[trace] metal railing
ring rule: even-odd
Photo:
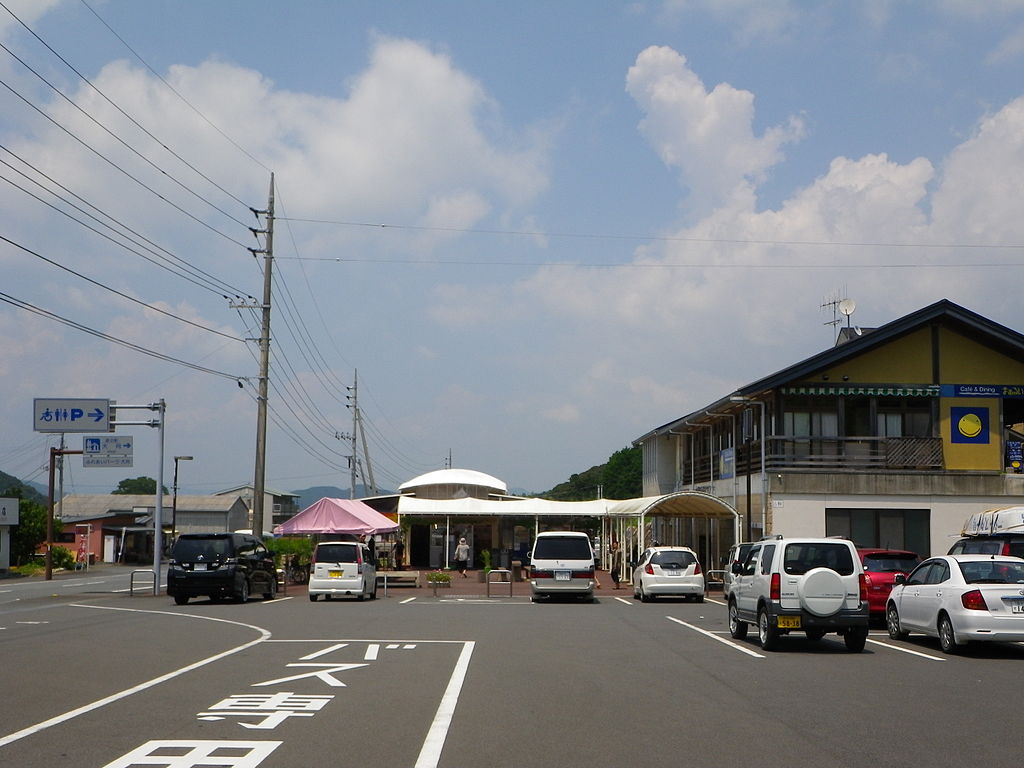
[[[489,599],[491,596],[491,584],[507,584],[509,591],[508,597],[512,597],[513,590],[512,573],[510,569],[491,569],[486,575],[486,594]],[[497,580],[491,579],[495,574],[504,577]]]
[[[152,569],[134,569],[130,575],[130,596],[134,596],[134,584],[136,575],[141,574],[147,574],[150,578],[149,587],[155,591],[155,581],[156,575]]]

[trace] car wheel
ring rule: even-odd
[[[823,638],[826,633],[825,629],[807,629],[806,632],[806,636],[809,641],[815,642],[819,641]]]
[[[738,614],[735,602],[730,601],[728,608],[728,621],[730,636],[734,639],[742,640],[747,636],[748,628],[747,622],[743,621],[738,618]]]
[[[953,654],[958,652],[958,647],[955,640],[955,635],[951,621],[947,615],[944,614],[939,618],[937,627],[940,646],[943,651],[948,654]]]
[[[237,601],[240,603],[246,603],[249,599],[250,590],[249,589],[249,584],[247,579],[243,579],[239,590],[236,596]]]
[[[703,603],[705,599],[705,597],[703,594],[699,594],[694,596],[694,601],[697,603]]]
[[[174,595],[174,600],[176,604],[180,606],[187,604],[189,600],[189,596],[185,595],[180,595]]]
[[[758,632],[760,645],[763,651],[773,651],[777,646],[779,635],[778,628],[771,625],[766,609],[762,609],[758,615]]]
[[[848,652],[855,653],[863,652],[868,634],[868,628],[866,627],[854,627],[848,628],[844,636],[844,641]]]
[[[308,597],[311,602],[316,602],[319,596],[316,594],[309,594]]]
[[[269,587],[269,591],[265,591],[263,594],[263,599],[267,601],[275,599],[277,592],[277,585],[276,580],[271,580]]]
[[[909,633],[902,629],[898,611],[894,604],[890,604],[886,610],[886,624],[889,637],[894,640],[903,640],[907,638]]]
[[[644,588],[641,581],[640,588],[640,598],[642,602],[651,602],[652,596],[647,593]]]

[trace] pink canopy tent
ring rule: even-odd
[[[355,500],[324,497],[273,529],[276,535],[289,534],[323,533],[332,534],[378,534],[398,531],[398,524],[361,501]]]

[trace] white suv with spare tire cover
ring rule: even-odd
[[[840,538],[784,538],[780,536],[759,541],[752,546],[744,562],[731,565],[733,578],[728,601],[729,634],[736,639],[745,638],[749,623],[755,623],[762,649],[767,651],[776,649],[779,637],[794,631],[803,631],[809,640],[816,641],[831,631],[842,636],[849,652],[862,652],[868,633],[869,607],[862,564],[852,541]]]

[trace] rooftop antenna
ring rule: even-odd
[[[851,323],[850,318],[856,308],[856,303],[853,299],[846,298],[839,302],[838,307],[839,312],[847,318],[847,328],[850,328]]]
[[[831,321],[827,321],[822,324],[833,326],[835,338],[834,341],[838,341],[839,332],[838,327],[842,321],[838,315],[839,308],[844,301],[851,301],[847,299],[839,299],[840,293],[836,292],[821,305],[821,309],[832,308],[833,318]]]

